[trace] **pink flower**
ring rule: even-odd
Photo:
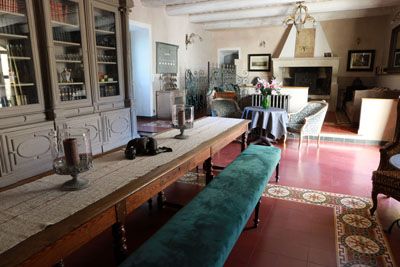
[[[260,89],[262,85],[260,84],[262,83],[257,83],[256,88],[259,89]]]

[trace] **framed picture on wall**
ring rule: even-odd
[[[400,49],[397,49],[394,54],[394,62],[393,66],[396,67],[400,67]]]
[[[351,50],[348,52],[347,71],[372,71],[374,67],[375,50]]]
[[[248,57],[248,71],[270,71],[271,67],[271,54],[249,54]]]

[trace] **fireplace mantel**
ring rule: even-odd
[[[290,67],[332,67],[331,89],[330,93],[329,106],[330,111],[336,111],[337,102],[338,88],[337,80],[339,65],[339,57],[314,57],[312,58],[272,58],[273,64],[273,74],[278,81],[283,81],[283,73],[282,75],[283,68]]]

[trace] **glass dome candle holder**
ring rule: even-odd
[[[172,112],[172,127],[180,130],[180,134],[175,136],[176,139],[186,139],[189,137],[186,135],[184,135],[184,130],[187,129],[193,128],[194,114],[194,107],[192,106],[181,104],[175,104],[177,105],[173,105]]]
[[[72,191],[84,189],[89,186],[89,181],[86,179],[77,177],[81,173],[87,171],[92,168],[92,152],[90,140],[90,134],[88,129],[82,129],[60,129],[55,136],[52,148],[53,162],[53,168],[56,173],[62,175],[71,175],[72,179],[64,183],[61,188],[64,191]]]

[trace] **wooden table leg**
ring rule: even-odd
[[[126,213],[126,201],[124,200],[120,202],[115,206],[116,216],[117,222],[112,226],[112,230],[114,241],[114,253],[117,263],[118,264],[122,263],[126,258],[128,256],[128,252],[126,235],[125,224],[127,211]]]
[[[206,175],[206,185],[210,183],[211,182],[213,178],[212,169],[212,161],[211,157],[209,158],[208,159],[204,161],[203,167],[205,171]]]
[[[158,193],[157,198],[157,206],[159,210],[163,209],[164,205],[164,203],[166,200],[165,194],[164,191],[162,191]]]
[[[248,142],[247,144],[248,140],[248,131],[246,131],[246,132],[242,134],[241,150],[242,151],[243,151],[247,148]]]

